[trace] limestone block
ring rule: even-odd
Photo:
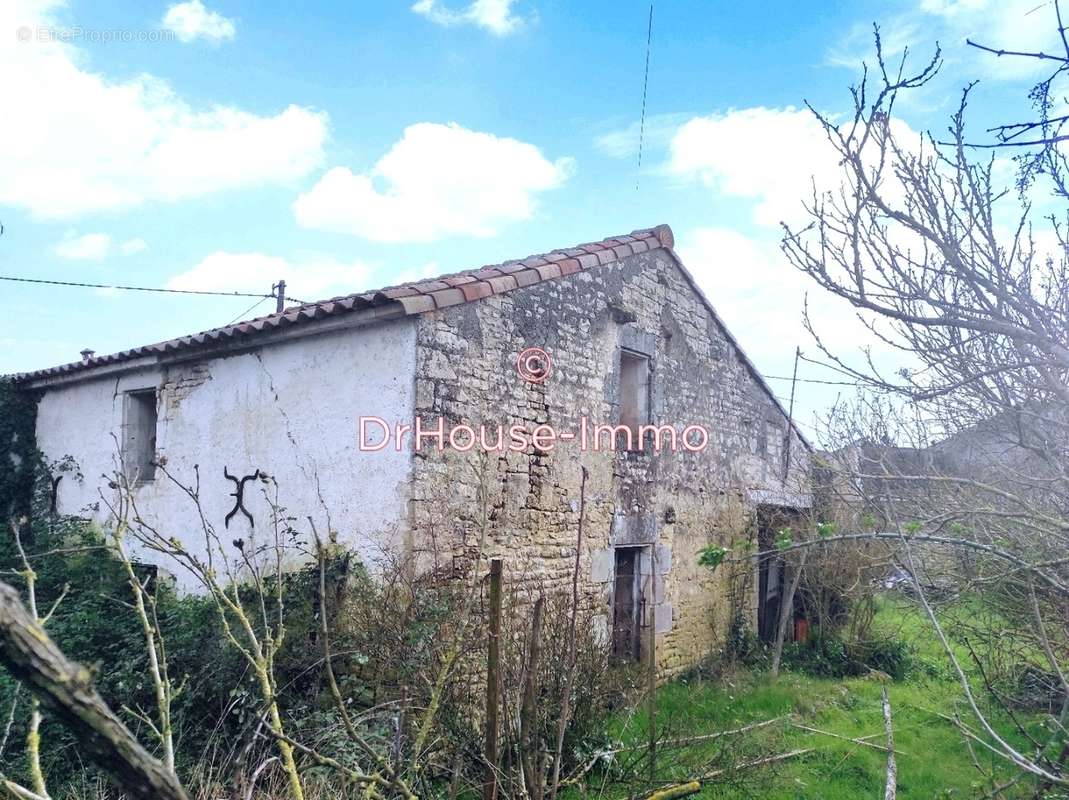
[[[597,583],[610,582],[613,576],[614,554],[613,549],[602,549],[593,551],[591,559],[591,580]]]

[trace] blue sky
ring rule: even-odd
[[[772,376],[790,375],[795,345],[816,354],[799,323],[806,284],[777,253],[778,219],[794,219],[811,174],[832,169],[803,100],[831,114],[846,112],[862,58],[871,58],[871,23],[880,21],[889,50],[908,42],[919,60],[940,39],[947,61],[940,78],[898,107],[909,130],[943,129],[966,80],[980,77],[976,126],[1024,108],[1031,66],[992,59],[963,46],[965,36],[1012,46],[1040,47],[1053,35],[1052,8],[1038,0],[917,0],[898,2],[732,4],[660,0],[655,7],[642,171],[637,168],[636,135],[641,100],[648,3],[545,0],[436,0],[303,4],[225,0],[175,3],[8,0],[0,12],[0,66],[5,74],[6,120],[0,127],[0,274],[61,280],[260,292],[284,276],[294,297],[312,299],[480,265],[667,222],[675,229],[678,250],[758,367]],[[227,323],[253,304],[248,298],[196,298],[6,284],[0,373],[73,361],[84,346],[105,353]],[[834,342],[856,350],[859,338],[849,310],[812,296]],[[834,399],[838,387],[801,383],[797,402],[803,423]],[[803,364],[802,377],[834,380],[834,375]],[[773,378],[775,392],[786,397],[790,385]]]

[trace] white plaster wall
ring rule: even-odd
[[[202,507],[232,553],[232,539],[269,535],[270,508],[257,482],[247,483],[245,505],[254,516],[255,532],[240,511],[225,529],[224,516],[233,506],[233,483],[223,477],[224,466],[239,477],[259,469],[277,478],[280,502],[304,529],[311,514],[323,536],[328,526],[370,566],[387,550],[401,551],[407,524],[411,452],[387,448],[378,452],[358,452],[357,417],[375,415],[392,423],[411,423],[414,414],[415,324],[410,318],[375,325],[271,345],[251,353],[94,379],[47,390],[40,403],[37,421],[38,444],[50,461],[72,455],[84,476],[80,483],[68,474],[58,486],[58,511],[64,514],[82,514],[107,522],[107,508],[100,500],[100,492],[113,496],[106,477],[116,470],[116,446],[112,435],[122,440],[123,391],[152,387],[160,389],[156,449],[174,475],[192,484],[199,465]],[[135,489],[141,515],[200,555],[205,552],[204,539],[191,500],[157,470],[156,479]],[[155,554],[139,555],[171,571],[183,589],[197,590],[191,576]]]

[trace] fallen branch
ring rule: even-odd
[[[887,767],[884,799],[889,800],[895,800],[897,788],[897,768],[895,756],[891,709],[887,687],[884,685],[882,696],[883,713],[887,742]]]
[[[855,738],[844,736],[831,732],[799,724],[792,724],[792,727],[809,732],[818,734],[878,750],[882,752],[890,752],[886,746],[873,743],[866,741],[867,737]],[[898,755],[910,755],[903,751],[895,749],[894,753]]]
[[[690,745],[714,740],[728,736],[740,734],[770,726],[787,719],[787,715],[746,725],[738,728],[690,737],[663,740],[658,742],[658,748],[686,747]],[[601,758],[609,755],[648,748],[648,744],[642,744],[599,751],[596,758]]]
[[[780,762],[813,752],[816,748],[803,748],[750,761],[713,771],[696,779],[703,783],[710,781],[734,771],[752,768]]]
[[[665,748],[684,747],[694,744],[711,741],[728,736],[737,735],[769,726],[787,719],[786,715],[750,724],[737,728],[709,734],[658,741],[658,748]],[[594,754],[590,760],[576,770],[565,780],[561,782],[561,786],[576,785],[600,760],[622,753],[648,749],[648,744],[641,744],[602,750]]]
[[[647,796],[646,800],[674,800],[694,794],[701,790],[701,783],[697,780],[668,787],[657,791]]]

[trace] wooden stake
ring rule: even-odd
[[[528,796],[532,800],[542,800],[543,790],[542,762],[537,753],[538,745],[536,730],[537,725],[535,701],[538,665],[540,660],[542,619],[545,599],[544,595],[540,595],[535,602],[532,618],[530,642],[527,659],[520,717],[521,764]]]
[[[652,785],[655,779],[657,755],[656,694],[656,584],[656,543],[650,545],[649,553],[650,557],[650,596],[648,602],[648,622],[649,626],[648,641],[648,704],[649,726],[649,779]]]
[[[500,642],[502,591],[502,559],[492,559],[489,580],[489,618],[486,691],[485,774],[483,793],[484,800],[495,800],[497,789],[498,735],[500,681]]]

